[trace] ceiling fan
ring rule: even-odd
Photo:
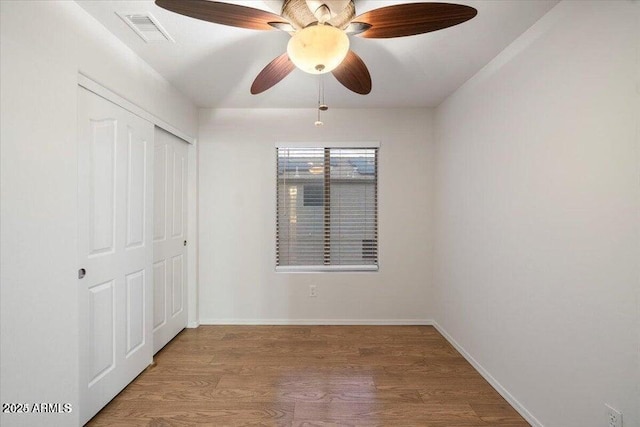
[[[255,95],[263,92],[277,84],[297,67],[306,72],[313,74],[332,73],[340,83],[353,92],[364,95],[370,93],[372,86],[370,73],[361,58],[349,48],[349,34],[365,38],[391,38],[415,35],[434,31],[460,24],[475,17],[478,10],[469,6],[445,3],[410,3],[387,6],[372,10],[356,17],[354,0],[284,0],[281,15],[250,7],[210,0],[154,0],[157,5],[170,11],[190,17],[219,24],[257,30],[280,30],[292,34],[286,52],[271,61],[257,76],[251,87],[251,93]]]

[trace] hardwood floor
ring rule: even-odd
[[[204,326],[185,330],[154,357],[157,365],[143,373],[89,422],[90,426],[124,426],[143,425],[162,426],[195,425],[224,426],[254,425],[275,426],[405,426],[460,427],[485,426],[516,427],[529,425],[472,367],[432,326]]]

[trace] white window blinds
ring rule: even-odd
[[[277,148],[277,206],[276,265],[278,270],[377,270],[378,262],[377,173],[378,169],[378,148]]]

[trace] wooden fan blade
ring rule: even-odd
[[[353,92],[364,95],[369,94],[372,88],[371,76],[366,66],[360,57],[352,51],[349,51],[346,57],[343,61],[332,73],[341,84]]]
[[[371,24],[371,28],[359,35],[365,38],[388,38],[408,36],[430,32],[442,29],[462,23],[476,16],[477,12],[475,8],[463,5],[443,3],[408,3],[375,9],[358,16],[355,21]]]
[[[258,30],[274,30],[275,28],[271,24],[280,22],[286,23],[284,19],[280,16],[266,11],[249,7],[226,3],[204,0],[156,0],[155,2],[158,6],[173,12],[190,17],[214,23],[237,27]]]
[[[272,61],[258,74],[251,87],[251,94],[255,95],[263,92],[272,87],[279,82],[294,70],[295,66],[286,53],[284,53]]]

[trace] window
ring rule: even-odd
[[[378,261],[377,172],[378,148],[277,148],[277,199],[276,266],[279,271],[354,270],[377,270]]]
[[[303,206],[307,207],[310,206],[324,206],[324,190],[322,185],[308,184],[303,185]]]

